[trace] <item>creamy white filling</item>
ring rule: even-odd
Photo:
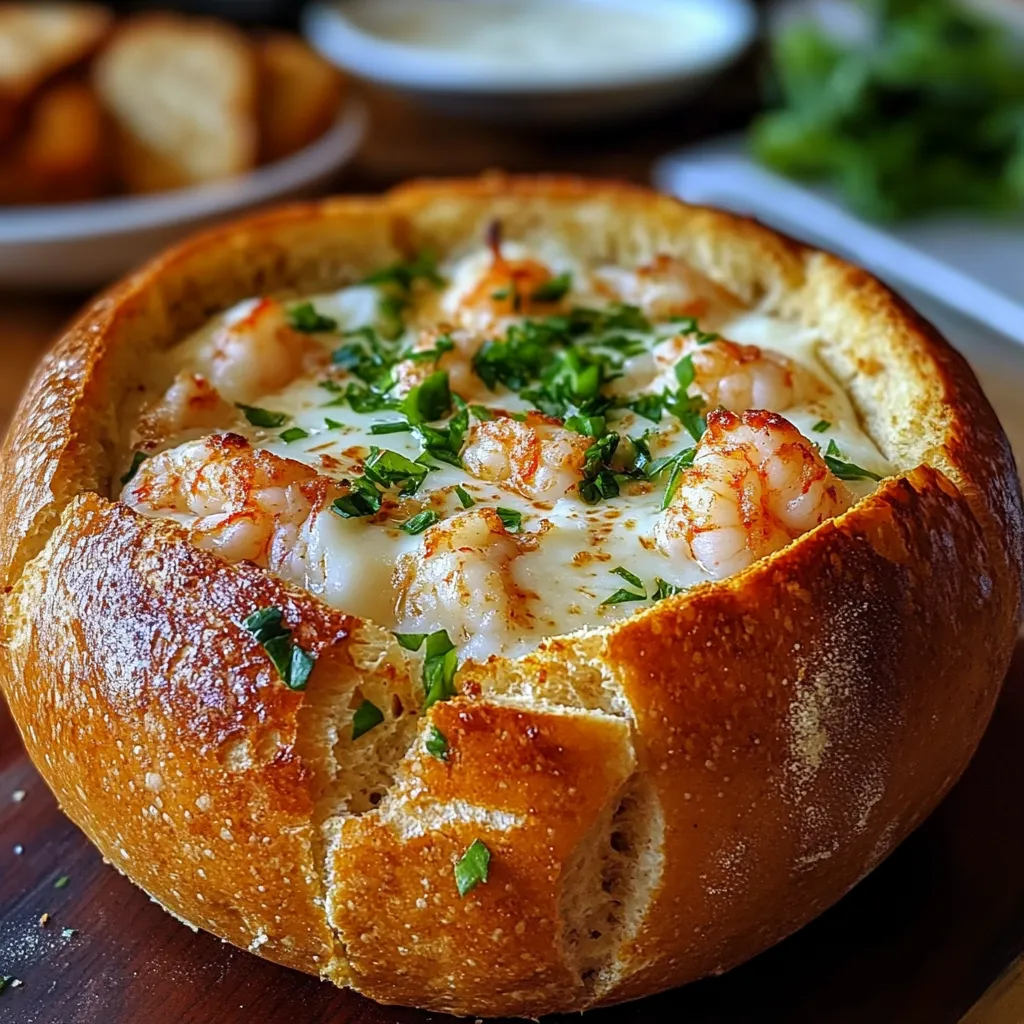
[[[537,544],[514,559],[509,569],[523,606],[513,632],[483,629],[463,637],[462,656],[480,658],[498,652],[514,656],[535,646],[542,638],[606,624],[651,604],[659,578],[676,587],[690,587],[709,578],[693,559],[669,559],[653,542],[665,480],[638,494],[626,494],[589,506],[572,494],[547,503],[533,501],[503,487],[477,480],[458,467],[439,464],[416,493],[445,517],[463,511],[454,488],[461,485],[481,508],[498,506],[521,513],[523,534],[537,536]],[[419,632],[448,627],[443,608],[403,616],[394,574],[402,556],[422,554],[425,537],[365,518],[344,519],[328,510],[311,516],[292,555],[279,571],[336,607],[400,631]],[[278,429],[230,426],[273,454],[308,464],[322,474],[339,479],[358,477],[368,449],[374,446],[416,459],[425,449],[414,433],[371,434],[372,425],[401,418],[392,410],[359,414],[312,379],[304,379],[252,403],[288,415],[288,427],[301,427],[310,436],[287,443]],[[846,460],[883,475],[892,470],[860,426],[850,401],[816,356],[817,337],[811,332],[760,313],[747,311],[721,328],[723,337],[779,352],[812,372],[827,386],[821,395],[781,413],[823,450],[834,439]],[[374,287],[358,286],[310,298],[320,313],[336,318],[344,331],[374,323],[380,296]],[[609,425],[622,434],[637,436],[651,429],[650,444],[654,457],[675,453],[695,443],[675,418],[667,417],[657,426],[630,411],[611,414]],[[451,313],[489,265],[486,253],[475,253],[445,270],[451,283],[440,301],[445,315]],[[217,327],[240,321],[254,306],[248,301],[225,313],[174,351],[175,369],[192,367]],[[647,601],[604,604],[618,589],[636,589],[611,571],[620,566],[641,579],[648,595]],[[482,403],[515,412],[531,406],[505,390]],[[636,356],[624,367],[627,375],[650,376],[652,356]],[[867,479],[846,484],[857,497],[870,493],[876,484]],[[579,302],[590,301],[591,292],[577,276]],[[573,267],[570,260],[546,259],[556,271]],[[657,337],[671,333],[671,325],[661,325]],[[509,247],[510,258],[524,254]],[[827,420],[828,430],[813,430]],[[186,524],[189,516],[173,516]]]

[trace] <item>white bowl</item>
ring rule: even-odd
[[[620,117],[667,105],[695,92],[711,75],[733,61],[753,41],[758,21],[751,0],[571,0],[587,16],[599,17],[602,8],[636,15],[644,10],[698,18],[705,33],[701,48],[693,48],[681,34],[675,53],[670,46],[645,61],[625,57],[593,62],[587,68],[567,58],[564,62],[501,61],[464,49],[396,41],[366,30],[352,18],[352,6],[344,3],[314,3],[305,11],[304,27],[308,40],[328,59],[362,78],[393,89],[445,112],[506,121],[533,123],[583,123]],[[476,14],[494,5],[496,26],[500,26],[501,0],[472,0]],[[573,39],[555,40],[570,54]],[[569,0],[547,0],[554,5]]]
[[[289,157],[239,177],[219,183],[151,196],[106,199],[85,203],[35,207],[0,209],[0,287],[54,290],[93,289],[109,283],[161,249],[205,225],[263,204],[309,195],[329,181],[336,171],[354,158],[365,134],[367,121],[365,106],[351,102],[331,129],[316,142]]]

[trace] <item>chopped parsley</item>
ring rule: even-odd
[[[584,454],[584,474],[577,487],[581,499],[588,504],[594,504],[604,499],[617,496],[620,491],[619,484],[614,471],[611,466],[611,462],[620,442],[620,434],[608,433],[588,448]]]
[[[134,453],[130,467],[120,479],[121,485],[126,485],[134,478],[142,464],[148,457],[146,453],[138,451]]]
[[[426,638],[428,634],[410,634],[393,633],[393,635],[400,645],[407,650],[414,651],[418,651]]]
[[[834,440],[830,441],[823,458],[826,464],[832,473],[841,480],[848,481],[867,479],[879,482],[883,477],[871,471],[845,460],[842,452]]]
[[[496,511],[505,529],[512,533],[516,533],[520,532],[522,524],[522,514],[517,511],[501,507],[497,507]]]
[[[412,388],[399,405],[411,424],[418,424],[438,420],[448,413],[452,404],[452,397],[449,384],[449,377],[447,371],[436,371],[419,384]]]
[[[696,453],[696,447],[691,447],[672,456],[664,457],[651,462],[646,468],[646,476],[650,479],[655,479],[667,470],[669,474],[661,508],[662,510],[667,509],[671,503],[679,486],[684,471],[692,466]]]
[[[471,495],[460,485],[455,486],[455,492],[463,508],[468,509],[475,505],[475,501]]]
[[[567,418],[564,422],[565,428],[585,436],[598,439],[604,436],[607,430],[607,424],[606,417],[602,415],[593,416],[581,415],[574,415]]]
[[[435,725],[431,724],[428,729],[425,741],[425,748],[430,755],[441,761],[448,761],[449,746],[445,735]]]
[[[287,414],[273,411],[262,408],[236,403],[237,407],[241,410],[250,424],[257,427],[272,428],[282,426],[290,418]]]
[[[292,630],[285,626],[283,612],[279,607],[267,607],[250,614],[241,625],[263,646],[285,684],[293,690],[301,690],[305,688],[316,658],[307,652],[292,640]]]
[[[438,288],[442,287],[447,283],[437,270],[436,257],[431,251],[424,251],[410,261],[399,261],[372,273],[363,279],[361,283],[367,285],[394,285],[404,291],[409,291],[417,280],[422,280]]]
[[[460,456],[465,436],[469,426],[469,412],[463,401],[456,396],[454,400],[459,410],[447,423],[444,427],[434,427],[423,423],[415,424],[414,431],[424,446],[426,455],[438,461],[461,468],[462,464]]]
[[[664,414],[665,402],[664,395],[643,395],[626,406],[644,418],[656,423],[660,422]]]
[[[365,478],[384,489],[401,486],[400,495],[407,496],[414,494],[422,484],[430,468],[412,460],[396,452],[371,446],[369,455],[364,464]]]
[[[392,421],[380,422],[371,425],[370,432],[373,435],[385,435],[395,433],[411,432],[413,428],[410,423],[405,419]]]
[[[310,437],[309,432],[300,427],[291,427],[284,431],[279,435],[281,440],[287,443],[291,443],[295,441]]]
[[[363,701],[355,711],[352,722],[352,741],[356,740],[379,725],[384,721],[384,714],[377,706],[367,699]]]
[[[289,309],[287,315],[289,324],[293,329],[302,333],[329,333],[336,332],[338,328],[338,322],[334,319],[319,313],[311,302],[307,301],[297,304]]]
[[[417,281],[424,281],[435,287],[443,287],[446,282],[438,272],[433,254],[426,251],[410,261],[394,263],[367,276],[361,283],[377,287],[380,293],[377,314],[377,329],[384,338],[392,341],[397,339],[405,332],[404,313],[410,300],[412,289]]]
[[[572,286],[572,275],[568,271],[554,277],[537,287],[530,296],[533,301],[545,303],[552,303],[560,301],[570,290]]]
[[[721,336],[716,333],[709,333],[701,330],[697,318],[693,317],[673,317],[669,320],[676,326],[678,334],[692,336],[698,345],[706,345],[721,340]]]
[[[616,605],[621,603],[643,601],[647,601],[647,591],[641,579],[631,572],[623,567],[617,567],[611,570],[612,574],[619,576],[636,589],[630,590],[623,588],[616,591],[608,598],[601,603],[602,606]]]
[[[825,433],[831,428],[832,424],[826,420],[820,420],[812,427],[812,431],[818,433]]]
[[[450,335],[445,334],[438,337],[433,347],[425,349],[406,351],[402,357],[414,362],[438,361],[446,353],[452,351],[456,346]]]
[[[675,376],[680,387],[684,392],[694,382],[696,375],[692,357],[690,354],[677,361],[674,371]]]
[[[349,493],[335,500],[331,506],[331,511],[343,518],[360,518],[372,515],[380,511],[382,502],[381,493],[370,481],[360,478],[351,483]]]
[[[457,650],[444,629],[430,634],[393,634],[404,648],[411,651],[418,651],[425,645],[425,657],[423,667],[423,683],[425,694],[424,711],[437,702],[451,699],[457,695],[454,680],[458,667]]]
[[[416,535],[423,532],[431,526],[435,525],[439,520],[438,514],[432,510],[424,510],[405,521],[400,525],[399,529],[411,535]]]
[[[454,874],[459,895],[463,898],[478,885],[487,882],[491,855],[488,847],[479,839],[475,839],[455,865]]]
[[[617,575],[633,586],[640,589],[644,589],[644,585],[640,578],[625,568],[621,566],[611,570],[612,574]]]

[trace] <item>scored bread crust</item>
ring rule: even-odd
[[[868,274],[745,220],[614,183],[492,176],[474,181],[413,184],[377,199],[339,199],[277,211],[212,231],[167,253],[96,300],[43,361],[24,397],[0,458],[0,571],[5,589],[0,679],[31,756],[67,811],[110,861],[181,919],[276,961],[329,978],[380,1000],[472,1015],[536,1015],[632,999],[735,966],[798,928],[843,895],[924,819],[964,769],[989,719],[1019,626],[1023,541],[1020,485],[1006,438],[966,363],[925,323]],[[667,600],[609,627],[547,641],[526,658],[465,665],[458,678],[461,696],[418,715],[418,685],[390,634],[250,565],[232,566],[192,546],[176,525],[147,520],[112,499],[120,442],[119,412],[151,358],[233,303],[256,293],[302,294],[340,287],[391,261],[430,247],[442,257],[476,242],[496,216],[511,239],[560,241],[575,257],[637,265],[660,253],[682,256],[747,302],[817,331],[823,360],[851,396],[867,430],[899,472],[849,511],[739,574]],[[319,655],[306,691],[290,691],[241,621],[254,608],[279,605],[303,646]],[[460,899],[452,866],[475,838],[491,849],[489,879]],[[352,742],[352,714],[363,698],[388,709],[387,722]],[[430,756],[423,743],[429,723],[448,737],[448,761]]]

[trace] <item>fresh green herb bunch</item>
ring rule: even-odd
[[[780,108],[764,116],[753,129],[753,151],[766,165],[793,177],[831,181],[858,212],[873,219],[888,220],[918,215],[934,209],[963,208],[997,212],[1024,206],[1024,52],[1010,34],[951,0],[874,0],[867,5],[876,24],[870,37],[851,47],[815,23],[797,23],[781,33],[775,41],[773,90]]]

